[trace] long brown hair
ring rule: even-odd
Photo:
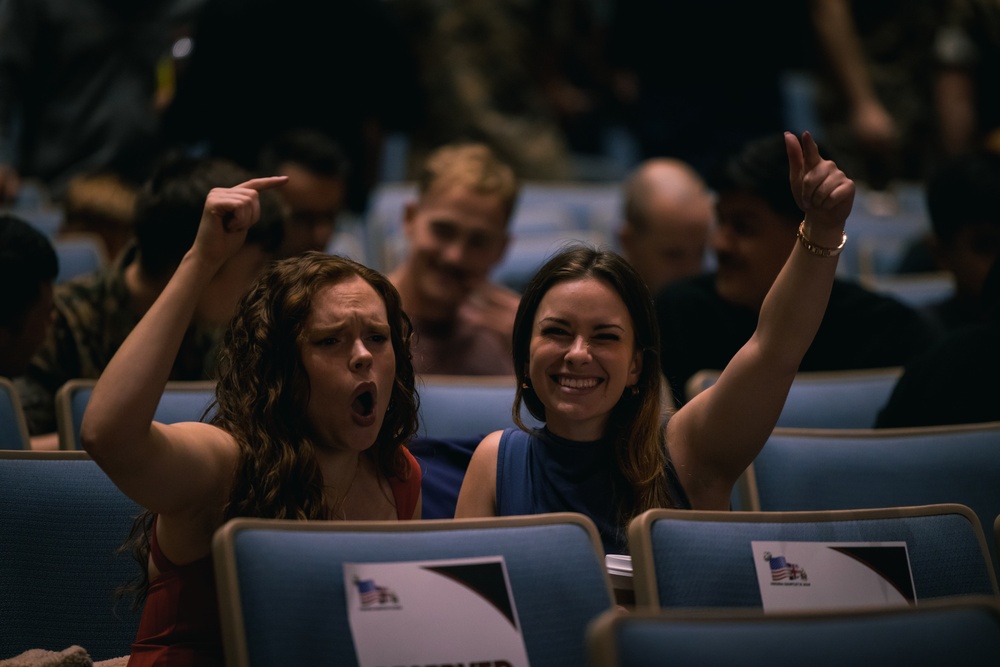
[[[642,355],[642,365],[635,392],[627,388],[613,409],[608,422],[606,435],[611,436],[619,475],[624,484],[618,490],[618,528],[623,531],[631,518],[650,508],[672,506],[668,491],[665,472],[666,452],[661,423],[661,384],[658,327],[652,298],[644,282],[631,265],[617,253],[573,243],[547,261],[526,286],[516,315],[513,333],[513,359],[517,385],[512,417],[521,428],[527,430],[520,417],[522,402],[537,420],[546,421],[545,407],[526,380],[531,340],[536,313],[543,296],[557,283],[588,278],[596,278],[616,291],[629,311],[635,334],[634,346]]]
[[[405,478],[409,472],[401,447],[416,432],[418,403],[410,347],[412,328],[395,288],[385,276],[350,259],[318,252],[309,252],[273,263],[243,297],[225,335],[220,354],[216,392],[211,423],[232,434],[241,450],[223,520],[239,516],[291,519],[327,519],[331,517],[306,409],[310,394],[310,383],[302,362],[298,342],[309,315],[315,294],[323,287],[360,276],[379,294],[386,306],[396,369],[388,410],[374,445],[366,452],[382,476]],[[143,597],[153,515],[147,512],[137,520],[126,546],[140,562],[144,576],[141,585],[130,587]]]

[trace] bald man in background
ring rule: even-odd
[[[702,273],[705,268],[706,250],[714,217],[714,197],[700,175],[684,161],[667,158],[653,158],[639,164],[624,184],[624,223],[619,232],[619,242],[624,255],[637,270],[654,294],[665,285],[680,278]]]

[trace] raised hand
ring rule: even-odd
[[[192,250],[207,261],[221,265],[243,245],[248,229],[259,220],[260,214],[259,192],[282,185],[288,181],[287,176],[274,176],[252,179],[230,188],[214,188],[208,193],[200,224]]]
[[[799,208],[804,211],[807,224],[815,232],[838,244],[846,220],[852,208],[855,195],[855,184],[833,161],[822,158],[817,145],[809,132],[804,132],[800,141],[793,133],[786,132],[784,136],[789,163],[789,176],[791,191]]]

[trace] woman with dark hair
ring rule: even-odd
[[[575,511],[589,515],[598,526],[607,553],[627,553],[626,530],[631,518],[653,507],[728,509],[734,483],[760,450],[774,426],[800,362],[823,317],[854,196],[854,183],[831,161],[823,159],[811,135],[785,135],[791,189],[805,217],[796,246],[766,298],[756,332],[725,369],[716,384],[670,416],[665,425],[661,417],[661,383],[657,323],[650,294],[638,274],[616,253],[584,247],[568,248],[548,261],[525,288],[516,317],[512,347],[518,387],[512,414],[520,427],[491,433],[476,448],[459,495],[456,517]],[[519,419],[521,403],[545,426],[531,433]],[[664,350],[663,354],[683,354],[683,350]]]
[[[239,249],[260,211],[258,191],[284,184],[285,176],[255,179],[232,188],[214,188],[208,196],[196,240],[165,289],[110,362],[95,387],[80,430],[84,448],[121,489],[148,511],[137,523],[131,545],[147,567],[143,616],[129,666],[158,664],[221,665],[223,661],[210,546],[214,531],[231,517],[246,516],[291,519],[416,519],[420,517],[420,469],[404,445],[417,429],[417,400],[409,351],[410,326],[394,287],[384,276],[350,260],[314,252],[273,263],[244,296],[225,336],[211,423],[161,424],[152,418],[197,299],[223,263]]]

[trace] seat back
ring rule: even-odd
[[[130,554],[117,554],[141,508],[125,496],[84,452],[0,451],[0,657],[10,657],[34,648],[61,650],[76,644],[86,649],[93,660],[104,660],[127,655],[138,628],[139,612],[130,609],[131,599],[116,599],[115,591],[142,573]]]
[[[170,381],[166,385],[153,419],[162,423],[174,423],[184,421],[201,421],[214,399],[215,383],[211,381]],[[56,420],[60,449],[72,450],[82,448],[79,435],[84,413],[94,386],[98,380],[78,378],[67,381],[57,392],[55,398]]]
[[[56,282],[60,283],[92,273],[104,267],[107,263],[107,251],[103,240],[97,234],[84,232],[75,232],[70,235],[56,237],[53,241],[53,246],[59,260],[59,269]]]
[[[951,503],[966,505],[974,511],[985,532],[989,530],[1000,508],[1000,422],[978,424],[880,429],[776,429],[739,484],[753,487],[749,493],[751,508],[772,511],[849,509]],[[997,553],[991,541],[995,569]]]
[[[862,276],[860,280],[862,285],[873,291],[890,296],[914,308],[923,308],[947,300],[955,294],[956,287],[954,275],[946,271],[936,271],[924,273],[896,274],[885,275],[881,274]]]
[[[311,664],[344,665],[358,664],[349,622],[343,571],[344,562],[393,562],[503,556],[527,652],[531,665],[585,665],[585,634],[587,623],[614,604],[597,529],[587,516],[571,513],[528,516],[401,522],[334,522],[233,519],[218,530],[212,543],[228,665]],[[446,641],[448,628],[441,628],[441,641]]]
[[[515,375],[485,376],[466,376],[425,374],[418,377],[416,386],[420,401],[418,436],[437,439],[452,438],[480,438],[491,432],[513,426],[512,409],[515,393]],[[541,425],[523,408],[521,417],[529,427]]]
[[[1000,604],[990,596],[929,601],[916,606],[770,614],[749,610],[731,610],[696,613],[674,610],[640,611],[629,614],[610,612],[601,615],[588,630],[589,667],[658,667],[667,663],[681,665],[767,665],[771,667],[829,666],[882,667],[886,665],[955,665],[982,666],[995,665],[1000,654]]]
[[[420,401],[417,436],[410,442],[410,449],[420,464],[422,471],[423,517],[427,519],[452,518],[462,482],[473,452],[483,437],[492,432],[513,426],[512,409],[515,395],[516,379],[514,375],[474,376],[424,374],[417,377],[416,386]],[[524,423],[531,428],[542,425],[523,407],[521,414]]]
[[[824,428],[870,428],[874,426],[878,413],[887,402],[902,372],[902,367],[832,371],[799,372],[794,380],[777,423],[778,427]],[[686,395],[689,399],[715,383],[721,372],[714,370],[702,370],[691,377],[685,388]]]
[[[423,519],[449,519],[454,517],[459,493],[473,453],[481,441],[480,436],[469,438],[432,438],[414,437],[406,445],[417,461],[421,469],[421,515]]]
[[[0,449],[6,449],[23,450],[30,449],[30,436],[20,397],[12,381],[5,377],[0,377]]]
[[[962,505],[948,504],[918,507],[814,512],[719,512],[654,509],[633,519],[628,532],[632,558],[634,588],[637,606],[671,608],[697,607],[730,608],[763,606],[751,544],[755,541],[844,542],[875,542],[906,541],[917,601],[957,595],[997,595],[997,586],[981,526],[972,511]]]
[[[582,243],[597,247],[609,245],[609,239],[604,233],[598,230],[577,229],[547,230],[542,229],[514,236],[504,256],[491,272],[492,280],[520,293],[524,291],[531,279],[548,259],[570,244]]]

